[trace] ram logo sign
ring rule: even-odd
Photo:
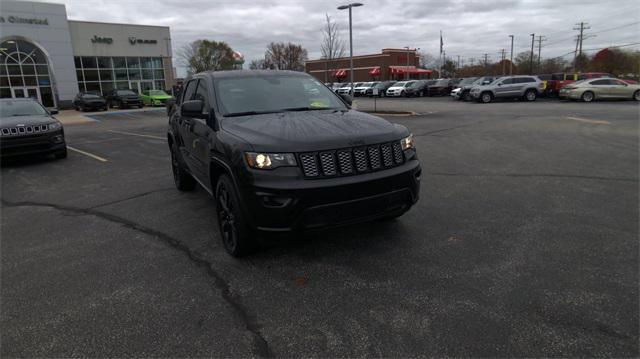
[[[157,40],[153,39],[139,39],[135,37],[129,37],[129,41],[131,45],[142,44],[157,44]]]

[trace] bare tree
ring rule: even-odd
[[[206,71],[229,70],[234,68],[235,62],[233,55],[233,50],[224,42],[217,42],[204,39],[205,40],[197,40],[185,45],[177,51],[177,55],[190,74]]]
[[[291,43],[272,43],[267,46],[264,59],[263,68],[282,70],[304,71],[304,62],[307,60],[308,56],[307,50],[300,45],[298,45]]]
[[[337,23],[333,21],[329,15],[325,14],[326,18],[326,22],[322,30],[323,36],[323,40],[321,44],[321,54],[325,60],[325,82],[328,82],[328,72],[334,68],[333,61],[334,59],[343,57],[345,52],[345,42],[340,38],[339,29]]]

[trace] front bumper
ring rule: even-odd
[[[400,166],[381,171],[352,176],[313,180],[303,179],[294,179],[274,181],[268,179],[262,180],[254,178],[253,185],[241,186],[241,195],[249,221],[254,229],[265,232],[290,232],[331,227],[366,221],[378,218],[405,213],[418,200],[421,170],[419,163],[415,158]]]
[[[4,158],[30,155],[54,153],[63,150],[66,146],[63,130],[59,130],[48,133],[40,134],[32,134],[21,136],[3,136],[0,139],[0,157]]]
[[[85,102],[81,107],[86,110],[90,110],[103,109],[107,107],[106,102]]]

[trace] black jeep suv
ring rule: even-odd
[[[341,97],[307,74],[287,71],[222,71],[197,74],[186,83],[182,96],[169,120],[168,135],[175,184],[179,190],[191,190],[198,183],[215,198],[217,217],[225,249],[234,256],[245,254],[254,246],[256,234],[260,232],[290,232],[400,216],[418,200],[421,169],[411,135],[406,128],[371,115],[351,110],[349,95]]]
[[[108,106],[112,108],[116,106],[122,109],[134,106],[141,108],[143,107],[142,101],[138,95],[131,90],[113,90],[106,95],[106,99]]]

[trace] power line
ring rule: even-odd
[[[589,33],[591,34],[595,34],[615,30],[626,27],[631,26],[638,24],[640,24],[640,21],[636,21],[636,22],[631,23],[615,27],[607,29],[601,30],[594,32]]]

